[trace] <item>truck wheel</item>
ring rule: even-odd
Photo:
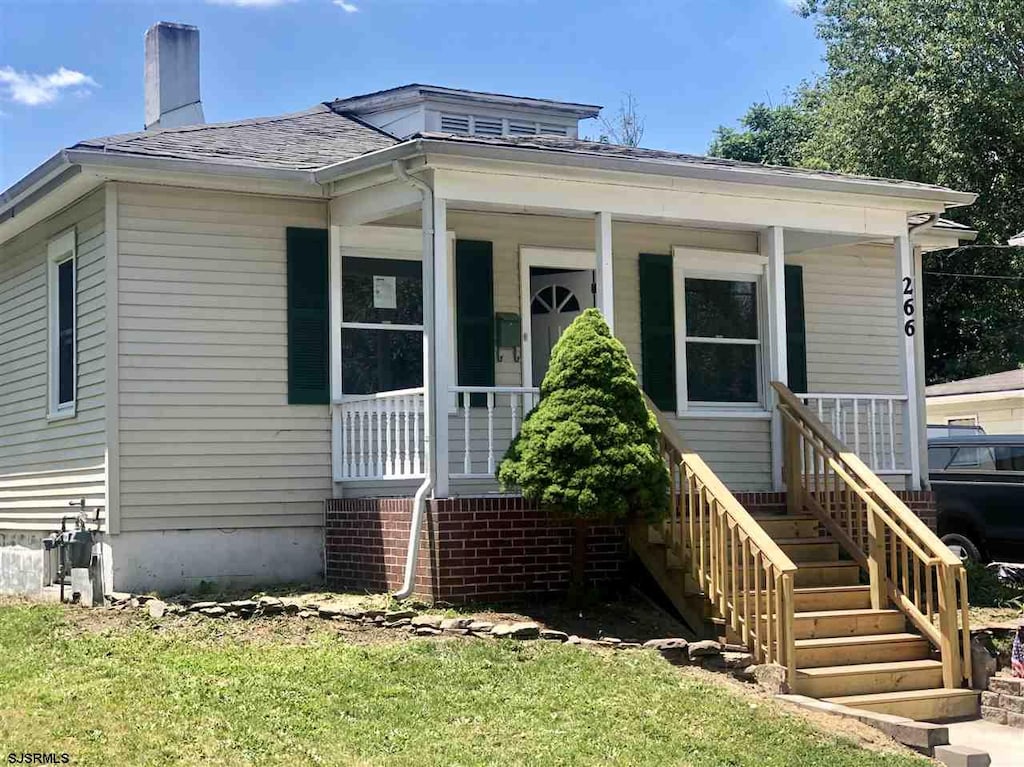
[[[963,560],[967,560],[977,562],[983,562],[977,545],[964,535],[957,533],[949,533],[941,537],[942,542],[955,554]]]

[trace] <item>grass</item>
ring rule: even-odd
[[[896,751],[868,751],[732,684],[717,683],[708,673],[671,667],[651,652],[597,652],[572,646],[457,639],[360,642],[321,622],[292,622],[304,631],[299,642],[270,619],[247,624],[260,639],[225,634],[224,623],[178,619],[180,630],[166,623],[158,630],[139,615],[84,619],[85,611],[18,603],[0,607],[0,752],[68,752],[74,765],[567,765],[926,765],[927,761]]]

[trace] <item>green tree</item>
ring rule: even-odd
[[[967,246],[930,254],[925,262],[924,287],[926,298],[926,366],[930,382],[941,382],[1017,368],[1024,362],[1024,248],[985,246]],[[993,275],[1020,274],[1016,279],[993,278]]]
[[[815,23],[818,35],[825,45],[825,72],[814,84],[801,86],[783,106],[768,108],[756,103],[740,121],[743,131],[720,127],[709,150],[714,155],[758,162],[787,164],[940,184],[979,193],[976,204],[949,212],[948,216],[979,231],[978,245],[1002,244],[1024,228],[1024,37],[1024,11],[1019,0],[804,0],[800,12]],[[925,263],[925,330],[928,382],[997,372],[1022,363],[1020,302],[1024,301],[1024,260],[1019,250],[974,248],[929,255]]]
[[[709,150],[709,155],[743,161],[786,166],[807,166],[814,161],[805,154],[813,131],[814,111],[808,106],[812,102],[809,88],[802,88],[789,102],[776,106],[756,102],[739,121],[742,131],[723,125],[717,128]]]
[[[618,518],[635,515],[654,521],[667,513],[669,476],[658,448],[659,431],[654,415],[647,409],[637,382],[637,375],[621,342],[614,338],[598,309],[588,309],[569,326],[553,349],[548,371],[541,386],[541,400],[525,419],[518,437],[511,443],[496,473],[502,487],[518,487],[524,496],[557,513],[583,519]]]

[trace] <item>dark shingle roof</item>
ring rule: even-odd
[[[73,149],[100,150],[109,153],[190,160],[222,162],[234,165],[310,171],[399,143],[396,139],[351,117],[338,114],[325,105],[318,105],[303,112],[231,122],[135,132],[87,140],[74,145]]]
[[[929,386],[925,389],[926,396],[941,396],[1019,390],[1024,389],[1024,369],[1018,369]]]
[[[565,153],[652,161],[673,164],[754,170],[760,169],[778,175],[840,181],[847,180],[858,180],[915,189],[944,192],[956,192],[946,187],[917,182],[784,166],[763,165],[758,163],[613,144],[552,135],[486,137],[430,132],[418,134],[423,137],[462,143],[528,148]]]

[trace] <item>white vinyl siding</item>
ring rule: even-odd
[[[945,424],[950,418],[976,417],[978,425],[982,427],[987,434],[1024,434],[1024,396],[1012,394],[998,399],[986,399],[953,403],[943,403],[940,398],[929,398],[927,402],[927,424]]]
[[[121,530],[129,531],[322,525],[322,501],[331,495],[329,414],[327,405],[287,405],[286,226],[326,228],[326,205],[320,202],[137,185],[119,186],[119,369]]]
[[[892,245],[860,245],[787,257],[787,263],[803,265],[808,389],[813,392],[901,394],[904,388],[900,352],[900,286],[896,271],[896,257]]]
[[[70,512],[69,503],[84,497],[89,509],[105,505],[105,267],[104,192],[100,189],[0,246],[0,466],[0,530],[47,532],[58,528],[60,517]],[[49,422],[48,341],[48,242],[73,226],[77,243],[77,269],[75,290],[77,323],[77,356],[76,408],[74,417]]]

